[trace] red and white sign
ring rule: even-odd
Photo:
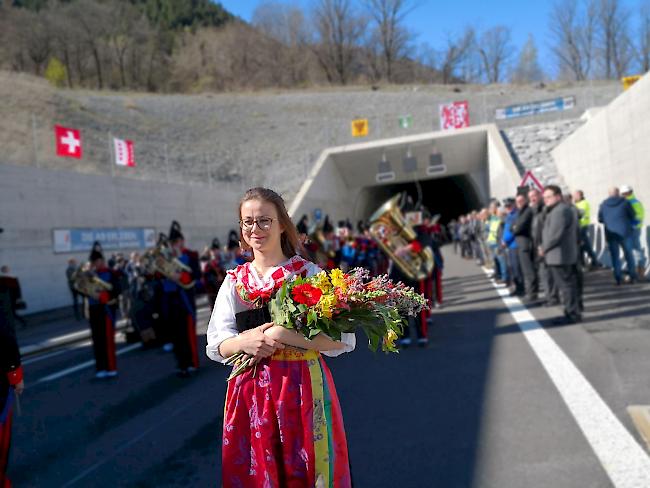
[[[82,158],[82,146],[80,132],[79,130],[55,125],[56,153],[58,156],[75,158],[80,159]]]
[[[114,138],[114,145],[115,163],[120,166],[135,167],[136,165],[134,155],[134,146],[133,142],[129,140],[125,140]]]
[[[525,174],[519,186],[522,187],[527,187],[533,189],[537,189],[541,192],[544,192],[544,187],[529,169]]]
[[[469,112],[468,101],[460,101],[439,105],[440,127],[441,130],[452,130],[469,127]]]

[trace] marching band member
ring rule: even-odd
[[[86,296],[88,307],[88,314],[93,344],[93,349],[96,365],[96,378],[108,378],[117,376],[117,370],[115,346],[115,330],[117,306],[117,300],[121,292],[120,279],[117,272],[109,268],[106,263],[101,245],[97,240],[93,245],[89,258],[90,264],[90,271],[96,274],[99,279],[111,285],[111,290],[105,290],[100,293],[98,298]]]
[[[179,222],[173,221],[170,229],[169,240],[174,256],[190,270],[181,272],[176,281],[168,278],[164,279],[163,286],[164,296],[163,300],[166,323],[173,342],[173,350],[176,358],[180,377],[188,377],[191,371],[195,370],[199,365],[197,349],[195,287],[201,277],[198,253],[185,248],[185,242]]]
[[[16,339],[14,324],[14,316],[12,311],[10,290],[4,284],[0,284],[0,488],[11,488],[11,483],[6,473],[8,466],[11,437],[12,420],[15,395],[21,395],[24,388],[23,373],[19,348]]]
[[[214,238],[209,253],[209,258],[203,270],[203,282],[211,308],[213,308],[220,287],[226,275],[223,259],[218,239]]]

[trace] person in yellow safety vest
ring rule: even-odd
[[[585,199],[583,190],[577,190],[573,192],[573,199],[575,207],[578,209],[579,215],[580,250],[580,260],[584,265],[584,257],[585,253],[589,256],[591,267],[600,267],[600,263],[599,263],[592,246],[589,234],[589,226],[591,223],[590,206],[589,202]]]
[[[490,255],[492,261],[494,272],[491,276],[496,280],[503,280],[506,272],[499,256],[500,248],[498,235],[502,220],[499,215],[499,202],[493,199],[488,208],[489,216],[486,222],[487,237],[486,242]]]
[[[643,204],[634,195],[632,187],[628,185],[622,185],[620,189],[621,195],[629,201],[635,213],[635,220],[633,223],[634,229],[632,245],[633,253],[638,267],[637,272],[639,278],[643,278],[646,264],[646,259],[645,252],[641,244],[641,238],[643,227],[644,217],[645,217]]]

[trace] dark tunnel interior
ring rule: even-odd
[[[473,184],[468,175],[457,175],[443,178],[424,180],[419,181],[421,192],[421,203],[434,215],[441,214],[441,222],[446,223],[462,214],[480,208],[483,204]],[[385,201],[397,193],[404,192],[411,196],[414,202],[418,202],[420,191],[418,191],[418,184],[416,181],[369,188],[365,189],[373,193],[369,200],[369,205],[377,208]],[[366,215],[370,216],[374,210],[369,208]]]

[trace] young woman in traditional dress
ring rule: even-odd
[[[282,198],[270,189],[255,188],[247,191],[240,203],[241,246],[253,252],[254,260],[229,272],[219,291],[209,324],[207,335],[207,356],[220,363],[235,353],[244,352],[255,357],[258,366],[229,381],[226,398],[223,429],[222,462],[223,487],[278,488],[347,488],[351,486],[347,446],[341,411],[332,376],[321,355],[334,356],[354,350],[355,334],[344,334],[340,342],[321,334],[309,341],[294,331],[275,325],[269,320],[252,319],[261,325],[250,328],[251,309],[262,312],[272,294],[287,280],[297,275],[310,276],[320,271],[317,266],[297,255],[298,234],[288,215]]]

